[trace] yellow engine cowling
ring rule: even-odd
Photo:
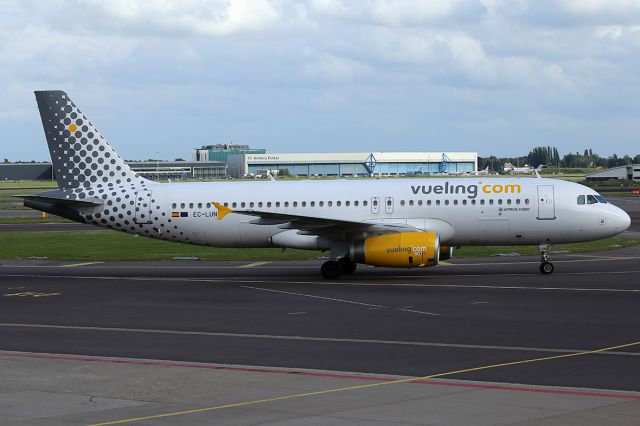
[[[354,242],[350,249],[350,257],[356,262],[376,266],[404,268],[434,266],[438,264],[440,252],[439,235],[434,232],[404,232],[377,236]]]
[[[441,245],[440,248],[439,260],[444,261],[451,259],[453,256],[453,247],[449,246]]]

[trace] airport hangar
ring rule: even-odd
[[[289,175],[296,176],[318,177],[322,176],[335,177],[351,177],[381,175],[390,176],[425,175],[443,173],[456,173],[473,172],[477,170],[478,152],[361,152],[359,153],[292,153],[236,154],[228,156],[228,173],[234,177],[243,177],[249,175],[263,175],[268,171],[283,174],[284,169]]]
[[[631,165],[619,166],[585,175],[586,181],[596,181],[619,180],[625,180],[637,182],[640,182],[640,164],[633,164]]]
[[[347,177],[381,175],[386,176],[403,176],[469,172],[477,171],[478,154],[473,152],[405,152],[343,153],[288,153],[284,154],[248,153],[257,150],[229,148],[212,151],[208,149],[193,149],[193,161],[155,161],[127,162],[135,172],[146,178],[153,180],[174,179],[193,179],[208,180],[224,178],[228,176],[243,177],[250,175],[265,175],[267,171],[278,173],[287,170],[289,175],[307,177]],[[50,163],[9,163],[0,165],[0,180],[54,180]]]

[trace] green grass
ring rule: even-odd
[[[17,182],[11,181],[0,181],[0,189],[5,188],[39,188],[46,189],[57,188],[58,186],[57,181],[21,181]]]
[[[620,237],[613,237],[589,242],[568,244],[557,244],[552,246],[552,252],[557,251],[568,251],[571,253],[581,253],[610,250],[616,248],[632,246],[640,243],[640,240]],[[518,253],[521,255],[538,255],[538,246],[468,246],[455,250],[454,248],[454,257],[473,257],[492,256],[501,253]]]
[[[57,216],[53,215],[49,215],[45,218],[41,218],[38,214],[38,216],[34,216],[28,217],[19,216],[11,217],[0,217],[0,224],[26,224],[49,223],[74,223],[71,220]],[[5,234],[0,234],[0,241],[4,242],[3,235]]]
[[[45,256],[50,259],[67,260],[162,260],[178,257],[197,257],[204,260],[300,260],[317,258],[322,252],[288,249],[283,253],[281,249],[239,249],[215,248],[170,242],[134,236],[115,231],[53,232],[1,232],[0,258],[9,259],[22,259],[32,256]]]
[[[302,260],[318,258],[323,252],[291,249],[284,251],[275,248],[251,249],[216,248],[175,243],[130,235],[114,231],[93,231],[77,232],[54,231],[50,232],[1,232],[0,259],[22,259],[34,256],[45,256],[50,259],[87,261],[100,260],[164,260],[176,257],[197,257],[204,260]],[[628,246],[640,243],[636,240],[615,237],[593,242],[552,246],[554,250],[568,250],[573,253],[607,250],[615,245]],[[517,247],[464,247],[454,251],[454,257],[468,257],[489,256],[499,253],[519,252],[523,255],[537,255],[537,247],[519,246]]]

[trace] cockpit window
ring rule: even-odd
[[[585,195],[579,195],[577,198],[577,204],[580,205],[584,205],[585,203]]]
[[[601,203],[607,203],[606,199],[603,197],[599,195],[595,195],[595,198]]]
[[[596,196],[591,195],[587,195],[587,204],[593,204],[598,203],[598,200],[594,197]]]

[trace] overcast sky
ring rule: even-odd
[[[78,106],[127,159],[190,157],[191,148],[205,144],[231,142],[266,148],[269,152],[384,151],[477,151],[482,155],[519,155],[538,145],[557,146],[561,154],[591,148],[602,155],[640,153],[640,0],[450,0],[321,0],[299,1],[277,0],[128,0],[48,1],[2,0],[0,4],[0,160],[49,160],[33,90],[65,89]]]

